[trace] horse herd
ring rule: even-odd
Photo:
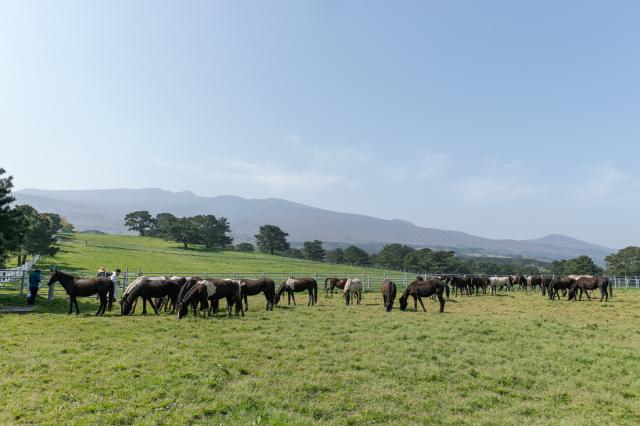
[[[142,315],[146,315],[148,302],[156,314],[164,307],[165,311],[171,310],[180,319],[187,316],[190,307],[196,317],[199,311],[207,317],[219,311],[219,299],[226,299],[226,308],[228,315],[244,315],[244,311],[248,310],[248,296],[263,293],[266,300],[266,310],[272,310],[286,292],[288,304],[295,303],[295,293],[308,292],[308,307],[318,302],[318,284],[314,278],[306,277],[299,278],[289,277],[276,288],[275,282],[269,278],[233,280],[192,277],[153,277],[141,276],[127,286],[120,301],[122,315],[134,314],[139,298],[143,301]],[[519,274],[505,277],[486,277],[470,275],[450,275],[424,278],[419,276],[405,288],[399,299],[400,309],[407,310],[409,297],[413,298],[415,311],[418,303],[426,313],[422,298],[431,297],[439,302],[440,312],[444,312],[445,300],[444,295],[449,298],[451,293],[470,296],[489,291],[491,295],[503,290],[514,291],[517,287],[524,291],[540,289],[542,294],[552,300],[568,295],[568,300],[581,300],[583,293],[590,299],[589,291],[599,289],[601,294],[600,301],[614,295],[609,280],[604,277],[582,276],[573,275],[561,277],[524,276]],[[114,284],[109,278],[99,277],[84,279],[57,270],[52,272],[48,285],[58,282],[63,286],[70,299],[69,315],[75,309],[79,315],[77,297],[99,296],[100,304],[96,315],[103,315],[107,309],[111,311],[114,298]],[[362,303],[363,282],[357,278],[326,278],[325,283],[325,297],[333,297],[334,290],[338,288],[342,292],[346,305]],[[397,286],[394,281],[385,279],[381,285],[384,307],[387,312],[392,310],[397,294]]]

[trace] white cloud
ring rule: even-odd
[[[586,184],[581,187],[584,199],[600,198],[615,195],[625,195],[639,188],[640,188],[640,180],[631,175],[625,173],[608,161],[602,165],[586,167],[588,179]]]
[[[507,180],[501,180],[490,177],[476,177],[462,180],[457,186],[458,192],[465,201],[470,202],[493,202],[520,199],[539,194],[544,192],[544,188],[539,186],[529,185],[523,180],[519,182],[515,182]]]
[[[412,179],[418,179],[423,180],[443,175],[450,169],[450,161],[448,155],[444,154],[433,154],[428,152],[412,157],[411,164],[391,165],[386,165],[380,168],[386,177],[396,182],[403,182]]]

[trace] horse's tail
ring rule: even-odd
[[[115,291],[115,283],[112,282],[109,290],[108,299],[108,304],[107,308],[110,313],[112,310],[112,306],[114,301]]]
[[[327,277],[324,282],[324,286],[325,292],[328,288],[329,282],[332,278],[331,277]]]

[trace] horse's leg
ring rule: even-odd
[[[76,315],[79,315],[79,309],[77,299],[78,298],[74,296],[74,303],[76,311]]]
[[[296,304],[295,297],[295,294],[293,290],[290,291],[291,298],[295,307]]]
[[[588,291],[585,291],[585,293],[589,301],[591,300],[591,296],[590,296]]]
[[[440,313],[442,313],[444,312],[444,308],[445,302],[444,298],[442,295],[442,293],[436,293],[439,301],[440,307]]]
[[[419,296],[418,295],[418,300],[420,304],[423,309],[424,312],[426,312],[426,309],[424,305],[421,297]]]
[[[413,296],[414,300],[414,311],[417,312],[417,296]]]
[[[100,316],[100,315],[104,314],[104,310],[106,309],[106,294],[99,294],[100,301],[100,305],[96,314],[96,316]]]

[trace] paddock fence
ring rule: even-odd
[[[163,271],[144,271],[140,268],[133,270],[125,268],[120,275],[118,292],[119,296],[128,285],[140,276],[195,276],[203,278],[252,279],[266,277],[273,279],[277,285],[290,277],[314,277],[318,282],[318,292],[321,296],[324,292],[324,283],[326,278],[336,277],[341,278],[360,278],[363,283],[365,292],[376,292],[380,290],[381,283],[387,279],[392,279],[402,290],[419,275],[425,277],[456,275],[450,274],[397,272],[379,273],[362,272],[358,274],[349,275],[345,273],[321,273],[305,271],[275,271],[253,272],[205,272]],[[7,293],[16,293],[20,296],[26,296],[28,291],[28,278],[37,259],[26,267],[0,270],[0,291]],[[47,284],[50,277],[49,271],[42,271],[41,296],[46,292],[49,302],[57,296],[67,297],[61,285],[57,284],[47,288]],[[640,289],[640,276],[609,277],[614,288],[623,288]],[[73,271],[74,275],[84,278],[95,277],[96,271]],[[495,275],[479,274],[474,275],[488,277]],[[553,277],[550,275],[541,275],[545,277]]]

